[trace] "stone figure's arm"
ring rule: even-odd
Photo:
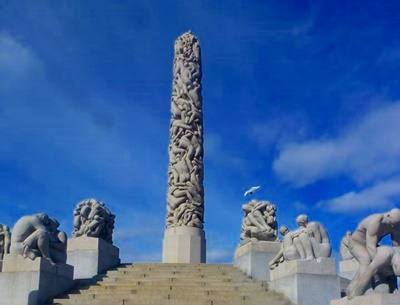
[[[392,244],[393,247],[399,247],[400,245],[400,231],[398,230],[395,231],[391,234]]]
[[[320,225],[320,231],[322,243],[330,243],[329,236],[327,231],[323,225]]]
[[[49,231],[49,228],[44,225],[43,223],[38,220],[36,220],[32,222],[32,226],[37,230]]]
[[[269,268],[272,270],[279,265],[279,264],[283,259],[283,245],[280,250],[277,254],[269,263]]]

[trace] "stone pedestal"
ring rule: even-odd
[[[6,255],[3,262],[3,272],[0,273],[0,305],[41,305],[50,299],[66,292],[73,287],[73,267],[66,264],[59,264],[52,266],[47,259],[37,258],[33,261],[18,255]]]
[[[67,263],[74,266],[74,280],[83,280],[90,279],[106,271],[111,268],[117,267],[120,263],[119,254],[119,249],[111,244],[99,238],[88,237],[82,236],[83,237],[73,238],[68,240],[67,257]]]
[[[163,263],[206,263],[206,243],[204,231],[198,228],[182,226],[178,227],[167,228],[165,231],[163,243]]]
[[[339,299],[331,301],[331,305],[399,305],[400,303],[400,294],[391,294],[377,293],[374,293],[370,294],[356,297],[350,300],[346,298]]]
[[[283,262],[275,269],[271,271],[271,280],[270,287],[273,289],[282,293],[290,299],[295,305],[329,305],[331,300],[336,299],[340,297],[340,282],[336,270],[335,260],[332,258],[321,258],[316,260],[299,260]]]
[[[276,255],[280,251],[281,247],[281,243],[278,241],[251,241],[243,245],[238,246],[235,252],[234,261],[234,265],[243,272],[247,275],[257,280],[270,281],[270,272],[268,264]]]

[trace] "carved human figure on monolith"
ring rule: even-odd
[[[277,238],[277,236],[276,206],[268,201],[262,201],[252,200],[246,204],[241,207],[244,212],[244,216],[242,222],[240,238],[240,244],[244,244],[252,240],[255,241],[275,241]]]
[[[398,247],[400,247],[400,209],[396,208],[384,213],[370,215],[361,221],[354,232],[345,236],[342,241],[343,247],[349,251],[347,252],[359,262],[359,268],[347,289],[347,294],[349,298],[363,294],[369,286],[374,290],[378,287],[387,286],[386,292],[393,292],[397,285],[395,275],[398,275],[398,258]],[[385,236],[390,236],[393,248],[380,246],[379,243]]]
[[[114,227],[115,217],[105,205],[104,203],[95,199],[85,199],[78,203],[76,208],[74,211],[74,226],[73,237],[87,236],[90,237],[100,238],[112,244],[112,238]]]
[[[204,201],[203,178],[203,127],[201,85],[201,67],[200,48],[198,40],[190,31],[179,37],[175,42],[174,73],[171,106],[171,114],[170,135],[169,156],[170,162],[168,176],[167,212],[166,223],[167,228],[183,226],[203,228]]]
[[[59,224],[57,220],[50,218],[46,213],[40,213],[20,218],[14,226],[11,239],[11,245],[10,254],[17,254],[33,260],[38,257],[42,257],[49,260],[51,264],[60,263],[65,263],[66,259],[67,237],[65,233],[58,230]]]
[[[1,261],[6,253],[7,255],[10,251],[11,239],[11,234],[9,229],[8,226],[1,224],[0,225],[0,259]]]

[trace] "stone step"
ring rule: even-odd
[[[129,291],[133,289],[139,290],[148,290],[153,291],[156,289],[160,291],[188,291],[192,292],[196,287],[196,290],[201,292],[208,291],[237,292],[241,292],[264,291],[268,291],[268,288],[264,286],[253,286],[255,285],[247,286],[242,286],[239,284],[236,286],[223,286],[197,287],[194,286],[188,289],[184,289],[180,286],[170,285],[165,285],[154,287],[154,285],[146,285],[112,286],[92,286],[86,289],[81,289],[73,292],[82,294],[87,293],[105,292],[124,291]]]
[[[106,276],[116,275],[114,274],[132,275],[136,274],[141,275],[165,275],[188,276],[195,276],[193,275],[200,276],[244,276],[242,275],[244,274],[239,271],[233,272],[228,272],[224,271],[214,272],[210,271],[208,272],[188,270],[182,271],[171,271],[165,272],[153,270],[153,271],[140,270],[136,270],[132,269],[132,270],[123,269],[121,270],[115,270],[107,272]]]
[[[163,290],[159,289],[156,290],[152,289],[141,289],[129,288],[127,289],[117,289],[109,290],[105,289],[99,290],[88,290],[73,294],[69,294],[68,297],[82,296],[109,295],[133,294],[142,295],[155,295],[153,294],[162,295],[197,295],[201,296],[218,295],[222,295],[228,297],[231,295],[255,295],[260,294],[264,295],[267,289],[259,289],[237,290],[222,290],[218,289],[210,290],[197,290],[195,291],[175,289],[167,290],[168,289]]]
[[[282,295],[269,291],[267,283],[248,278],[231,265],[179,264],[136,264],[121,266],[117,269],[108,271],[102,280],[93,285],[82,287],[62,297],[53,300],[52,305],[287,305],[291,304]]]
[[[127,281],[129,280],[121,281],[102,281],[97,283],[97,285],[102,286],[130,286],[130,287],[143,285],[156,286],[165,285],[163,286],[173,285],[181,288],[182,289],[196,289],[196,287],[225,287],[246,286],[246,285],[250,286],[254,285],[261,287],[265,287],[267,283],[263,282],[254,283],[249,281],[241,282],[232,282],[210,281],[198,281],[188,282],[176,280],[172,281],[167,280],[163,281],[156,281],[149,279],[144,279],[139,281]]]
[[[103,281],[121,281],[130,280],[130,281],[134,280],[136,281],[144,279],[156,280],[185,281],[219,281],[223,282],[242,281],[246,281],[251,280],[244,276],[202,276],[190,275],[184,276],[164,274],[153,274],[155,275],[139,274],[126,275],[120,274],[116,274],[114,275],[103,277]]]
[[[71,305],[84,305],[88,304],[93,305],[113,305],[122,304],[126,305],[131,304],[151,305],[162,304],[166,305],[168,304],[179,305],[177,304],[186,305],[199,305],[203,304],[214,305],[230,305],[234,304],[249,305],[265,305],[269,304],[274,305],[287,305],[291,304],[281,296],[271,296],[267,294],[261,297],[243,297],[217,298],[213,297],[205,298],[195,298],[191,297],[183,298],[165,297],[161,296],[149,298],[150,297],[128,296],[121,297],[119,296],[115,296],[91,298],[84,299],[80,298],[74,299],[58,299],[54,300],[54,304]]]

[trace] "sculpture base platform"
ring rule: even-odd
[[[87,280],[103,273],[109,269],[116,267],[120,264],[119,253],[119,249],[111,244],[99,238],[88,237],[82,236],[83,237],[73,238],[68,240],[68,245],[67,249],[68,253],[67,258],[67,263],[74,266],[74,280]]]
[[[278,241],[251,241],[243,245],[238,246],[235,252],[234,261],[234,266],[239,269],[247,275],[257,280],[270,281],[270,270],[268,264],[276,255],[280,251],[281,247],[281,243]]]
[[[290,299],[295,305],[330,305],[330,301],[340,297],[340,282],[336,270],[335,258],[321,258],[316,260],[303,260],[287,261],[282,263],[275,269],[271,271],[271,278],[270,287],[273,289],[282,293]]]
[[[333,300],[331,301],[331,305],[399,305],[400,303],[400,294],[389,294],[377,293],[374,293],[370,294],[356,297],[350,300],[346,298],[339,299],[337,300]]]
[[[50,299],[64,293],[73,287],[73,267],[66,264],[59,264],[52,266],[48,260],[41,258],[37,258],[33,261],[18,255],[6,255],[3,262],[3,272],[0,273],[0,305],[41,305]]]
[[[182,227],[167,228],[165,231],[163,243],[163,254],[162,263],[206,263],[206,241],[204,231],[200,228],[180,226]]]

